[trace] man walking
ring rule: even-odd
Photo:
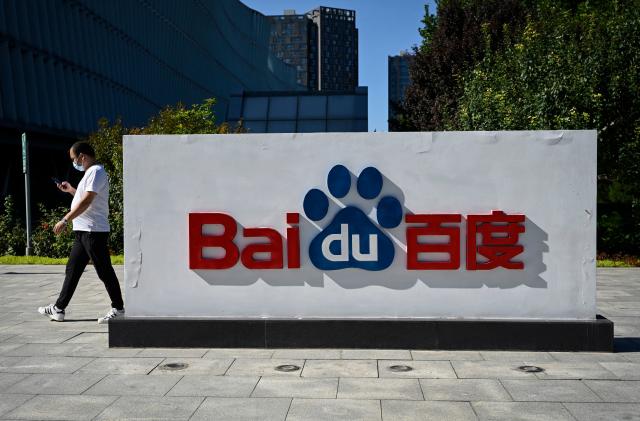
[[[67,181],[57,184],[59,189],[72,195],[73,199],[70,211],[52,228],[57,236],[66,228],[68,222],[72,221],[75,238],[66,268],[65,279],[57,303],[38,308],[38,312],[56,321],[63,321],[67,307],[74,293],[85,267],[91,259],[100,279],[104,284],[111,300],[112,309],[103,317],[98,319],[98,323],[107,323],[112,319],[124,316],[124,305],[118,280],[110,260],[107,242],[110,228],[108,222],[109,204],[109,183],[107,174],[103,167],[96,162],[94,149],[86,142],[77,142],[71,148],[69,152],[74,168],[85,173],[78,185],[75,189]]]

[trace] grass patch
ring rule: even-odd
[[[19,256],[5,255],[0,257],[0,265],[66,265],[68,258],[54,258],[38,256]],[[111,256],[111,261],[113,265],[120,265],[124,264],[124,255]]]
[[[597,260],[597,267],[603,267],[607,268],[616,267],[633,267],[635,266],[627,262],[619,260],[603,259],[601,260]]]
[[[597,267],[640,267],[640,257],[636,256],[620,254],[613,254],[599,253],[597,257]]]

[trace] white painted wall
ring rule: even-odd
[[[485,318],[554,319],[591,319],[595,318],[596,188],[596,131],[541,131],[533,132],[361,133],[275,134],[255,135],[124,136],[125,216],[125,299],[128,316],[142,317],[291,318]],[[464,264],[464,235],[467,227],[462,226],[461,267],[458,271],[406,271],[406,255],[398,244],[394,264],[383,272],[370,272],[356,269],[322,272],[312,267],[305,252],[316,229],[303,218],[302,201],[308,189],[319,188],[327,193],[326,176],[335,164],[343,164],[357,176],[366,166],[375,166],[389,179],[382,192],[400,194],[406,208],[416,213],[489,213],[495,209],[527,215],[526,232],[523,236],[525,270],[467,271]],[[215,271],[190,271],[188,263],[188,213],[200,211],[230,213],[245,227],[273,227],[285,235],[285,212],[301,212],[302,269],[250,271],[241,267]],[[390,232],[401,244],[404,240],[404,224]]]

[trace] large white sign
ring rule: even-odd
[[[596,131],[540,131],[532,132],[361,133],[129,136],[124,138],[126,308],[129,316],[151,317],[387,319],[406,318],[595,319]]]

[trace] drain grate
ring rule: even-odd
[[[280,365],[276,367],[275,368],[276,371],[287,372],[292,372],[300,370],[300,367],[296,365],[288,364],[286,365]]]
[[[188,364],[179,362],[177,363],[168,363],[160,366],[159,368],[163,370],[167,370],[174,371],[186,369],[188,366]]]
[[[537,366],[525,365],[523,366],[521,366],[517,367],[517,370],[528,373],[536,373],[542,372],[546,371],[542,368]]]
[[[389,370],[393,372],[408,372],[413,370],[414,369],[410,366],[406,365],[394,365],[389,367]]]

